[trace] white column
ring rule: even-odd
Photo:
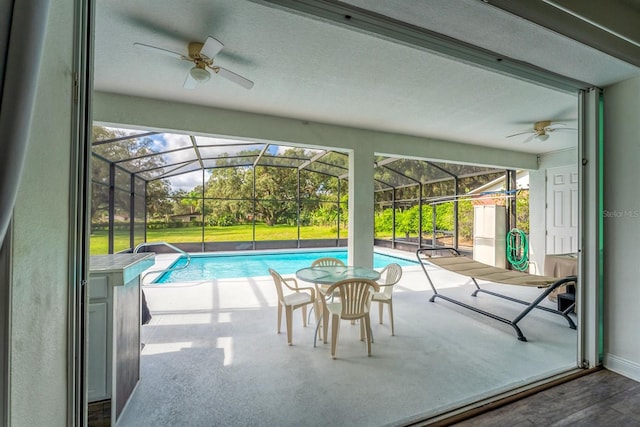
[[[349,155],[349,176],[348,231],[349,235],[348,244],[348,264],[367,267],[373,267],[374,219],[374,186],[373,182],[374,172],[374,151],[367,146],[351,151]]]

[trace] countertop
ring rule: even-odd
[[[128,283],[132,279],[138,276],[143,272],[155,264],[155,253],[122,253],[120,254],[98,255],[91,256],[89,262],[89,269],[90,273],[122,273],[124,277],[124,283]]]

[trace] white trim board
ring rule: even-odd
[[[610,353],[605,353],[603,364],[605,368],[629,378],[640,382],[640,364],[626,359]]]

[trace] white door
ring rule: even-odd
[[[577,252],[578,202],[578,178],[577,165],[547,169],[547,183],[546,228],[547,232],[546,241],[546,254],[557,254]]]

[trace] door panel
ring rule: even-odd
[[[556,254],[577,252],[578,198],[578,178],[577,165],[557,168],[551,168],[547,170],[547,223],[546,254]]]

